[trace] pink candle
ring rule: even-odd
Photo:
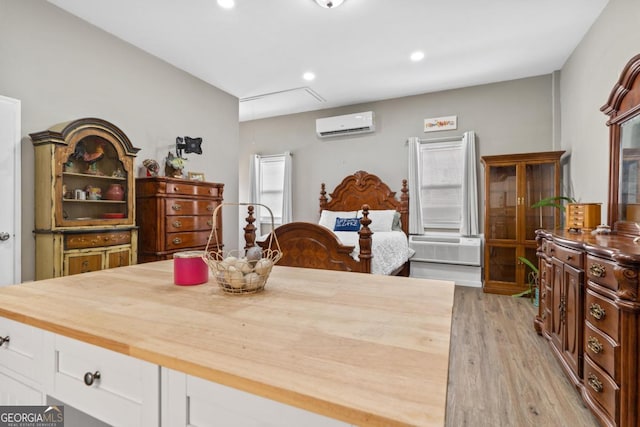
[[[198,285],[208,281],[209,273],[207,265],[202,258],[203,252],[199,251],[174,252],[174,283],[181,286]]]

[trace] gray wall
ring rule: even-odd
[[[46,129],[55,124],[83,117],[97,117],[110,121],[123,130],[135,146],[141,149],[135,162],[140,166],[144,158],[153,158],[161,162],[177,136],[203,137],[203,156],[189,155],[187,170],[204,172],[207,180],[225,183],[225,200],[237,200],[237,170],[231,166],[238,163],[238,99],[223,92],[43,1],[0,0],[0,94],[22,100],[22,186],[23,196],[22,213],[22,279],[30,281],[34,276],[34,241],[32,233],[34,224],[33,147],[27,134]],[[236,215],[225,215],[224,239],[230,249],[235,247],[238,225]]]
[[[562,148],[571,152],[570,177],[574,197],[584,202],[603,202],[602,222],[606,222],[607,214],[609,148],[608,128],[605,123],[608,117],[600,112],[600,107],[605,104],[614,85],[617,81],[624,66],[632,57],[640,52],[640,32],[637,27],[640,20],[640,3],[636,0],[610,0],[607,6],[565,64],[561,73],[561,100]]]
[[[240,124],[239,181],[240,199],[248,197],[249,158],[252,153],[273,154],[290,150],[293,154],[293,216],[296,221],[317,221],[320,184],[325,182],[329,192],[347,175],[361,169],[376,174],[396,191],[400,190],[402,181],[408,174],[406,141],[408,137],[434,138],[455,135],[471,130],[476,132],[479,156],[511,153],[549,151],[553,149],[552,136],[552,75],[536,77],[351,106],[244,122]],[[376,129],[374,133],[323,139],[315,135],[315,118],[372,110],[376,116]],[[458,115],[458,130],[423,133],[423,119],[448,115]],[[483,181],[483,170],[479,161],[478,168],[480,186]]]

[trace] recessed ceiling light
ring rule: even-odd
[[[424,57],[425,56],[423,52],[421,51],[416,51],[411,54],[410,58],[413,62],[417,62],[422,60]]]
[[[228,9],[230,9],[234,7],[235,5],[235,0],[217,0],[218,5],[223,8]]]
[[[307,81],[310,81],[314,80],[316,76],[315,75],[313,72],[305,72],[303,75],[303,79]]]
[[[344,1],[345,0],[314,0],[317,4],[324,8],[335,8],[341,5]]]

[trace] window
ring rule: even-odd
[[[463,192],[464,162],[464,153],[462,141],[452,141],[448,142],[426,143],[420,145],[421,199],[422,220],[424,229],[461,229]]]
[[[263,204],[270,208],[274,217],[274,223],[278,225],[282,224],[283,208],[283,200],[285,180],[285,155],[274,155],[259,158],[257,175],[258,179],[258,200]],[[260,208],[258,212],[261,223],[271,224],[271,217],[267,209]]]

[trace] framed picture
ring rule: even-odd
[[[452,130],[457,129],[457,116],[447,116],[445,117],[441,117],[424,119],[424,132],[429,132],[447,130]]]
[[[188,172],[188,179],[196,181],[203,181],[205,180],[204,173],[200,172]]]

